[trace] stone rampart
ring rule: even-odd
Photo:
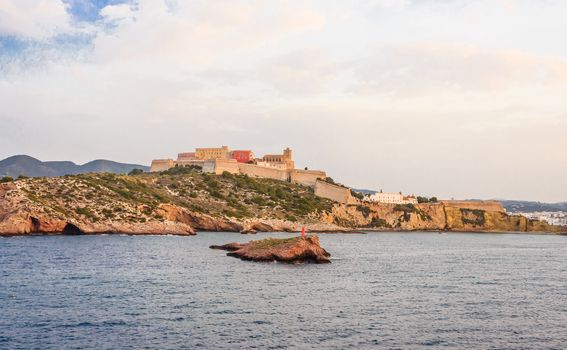
[[[175,162],[171,159],[156,159],[152,161],[150,169],[150,172],[159,172],[167,170],[173,167]]]
[[[326,178],[326,174],[324,171],[310,170],[296,170],[298,169],[290,171],[290,176],[291,182],[300,184],[305,186],[314,187],[317,180]]]
[[[176,166],[184,167],[195,166],[203,168],[204,164],[205,161],[201,160],[178,160],[174,162]]]
[[[212,159],[210,160],[205,160],[203,164],[203,172],[208,173],[213,173],[219,175],[226,171],[235,174],[239,173],[239,169],[238,162],[234,159]]]
[[[289,181],[289,171],[273,168],[258,166],[253,164],[241,163],[237,163],[240,173],[253,177],[257,177],[274,179],[284,181]]]
[[[315,184],[314,191],[316,196],[329,199],[343,204],[356,204],[358,201],[352,196],[349,188],[344,187],[328,183],[323,181],[317,180]]]

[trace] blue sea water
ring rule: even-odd
[[[294,265],[247,262],[225,256],[226,252],[208,249],[209,245],[275,236],[284,237],[291,234],[262,234],[248,236],[231,233],[201,233],[195,237],[155,236],[44,236],[0,238],[0,349],[193,349],[197,348],[322,349],[565,349],[567,345],[567,236],[496,234],[377,233],[364,235],[340,234],[320,235],[322,245],[333,254],[332,265]]]

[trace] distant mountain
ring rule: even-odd
[[[362,193],[366,195],[372,195],[378,192],[374,190],[364,189],[352,189],[356,192]]]
[[[507,212],[541,212],[545,211],[549,212],[558,211],[567,211],[567,202],[555,203],[546,203],[530,201],[506,200],[501,200],[502,203]]]
[[[79,174],[93,172],[106,172],[119,174],[124,173],[128,173],[134,169],[141,169],[145,171],[149,171],[149,167],[135,164],[127,164],[106,160],[95,160],[82,165],[78,165],[70,161],[48,161],[44,162],[26,155],[16,155],[0,161],[0,177],[5,176],[15,177],[22,175],[33,177],[48,177]]]

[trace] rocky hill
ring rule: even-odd
[[[243,175],[212,175],[188,168],[174,168],[166,172],[155,174],[124,175],[91,173],[68,176],[21,179],[0,184],[0,235],[39,233],[73,233],[192,234],[196,231],[298,231],[304,226],[311,231],[396,230],[420,230],[558,232],[567,228],[554,227],[518,216],[510,216],[500,211],[461,208],[442,203],[411,205],[364,204],[343,205],[315,196],[311,188],[276,180],[251,178]]]
[[[16,155],[0,161],[0,177],[8,176],[14,178],[22,175],[30,177],[48,177],[79,174],[93,172],[106,172],[120,174],[126,174],[135,169],[140,169],[146,171],[150,170],[147,166],[132,164],[127,164],[106,160],[95,160],[82,165],[78,165],[70,161],[48,161],[44,162],[32,157],[25,155]]]

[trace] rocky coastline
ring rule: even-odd
[[[345,205],[316,197],[309,188],[274,180],[249,178],[245,176],[213,176],[195,172],[178,174],[146,174],[139,176],[104,174],[88,174],[50,178],[22,179],[0,185],[0,236],[40,234],[97,234],[101,233],[193,235],[200,231],[220,231],[250,234],[257,232],[300,232],[303,227],[309,232],[328,233],[362,233],[378,231],[509,232],[563,234],[567,233],[567,227],[551,226],[546,223],[508,214],[493,208],[468,208],[449,203],[430,203],[404,206],[398,205],[364,203]]]

